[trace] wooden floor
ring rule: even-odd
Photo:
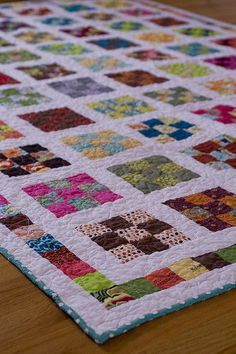
[[[112,340],[101,346],[95,344],[48,298],[16,269],[0,256],[0,354],[7,354],[91,354],[105,354],[109,353],[130,354],[236,354],[236,292],[235,290],[207,301],[197,304],[189,308],[153,321]],[[225,21],[236,23],[236,0],[163,0],[162,3],[173,5]]]

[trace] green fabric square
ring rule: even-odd
[[[91,293],[92,292],[100,291],[100,290],[108,288],[116,284],[114,284],[114,283],[107,278],[102,274],[98,272],[93,272],[95,273],[89,273],[84,276],[74,279],[74,282],[79,285],[86,291]]]
[[[222,249],[219,250],[215,252],[217,254],[223,259],[228,262],[231,263],[236,263],[236,245],[232,245],[232,246]]]
[[[159,291],[160,289],[152,284],[152,283],[144,278],[138,278],[125,283],[120,285],[120,287],[126,291],[129,294],[135,298],[140,298],[146,295]]]

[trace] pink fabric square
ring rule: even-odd
[[[75,185],[88,183],[97,182],[92,177],[85,173],[80,173],[82,174],[78,174],[78,175],[67,178],[67,180],[74,184]]]
[[[66,202],[62,202],[60,203],[56,203],[52,205],[50,205],[46,208],[50,211],[58,218],[68,214],[70,214],[78,211],[78,209],[74,206],[66,203]]]
[[[101,204],[103,204],[107,202],[114,201],[123,197],[119,195],[112,192],[113,191],[108,190],[108,191],[99,192],[92,195],[93,199],[94,199],[100,203]]]
[[[53,191],[50,187],[43,183],[39,183],[41,184],[33,185],[23,188],[23,189],[26,193],[32,197],[38,197],[43,196],[47,194],[48,194]]]
[[[73,187],[73,188],[56,191],[58,192],[56,193],[66,201],[70,201],[69,200],[82,197],[86,195],[87,194],[75,187]]]
[[[67,263],[63,263],[59,268],[63,273],[72,279],[86,275],[87,273],[91,273],[96,272],[96,270],[86,263],[79,259],[72,262]]]
[[[4,205],[9,204],[7,200],[1,195],[0,196],[0,205]]]

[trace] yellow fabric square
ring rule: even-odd
[[[190,258],[187,258],[176,262],[172,264],[169,268],[179,276],[186,280],[189,280],[198,276],[208,271],[209,270],[199,263],[195,261]]]

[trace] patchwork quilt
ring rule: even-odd
[[[48,1],[0,4],[0,252],[49,296],[91,337],[99,344],[143,323],[234,288],[236,281],[236,26],[229,25],[172,8],[154,1],[110,0]]]

